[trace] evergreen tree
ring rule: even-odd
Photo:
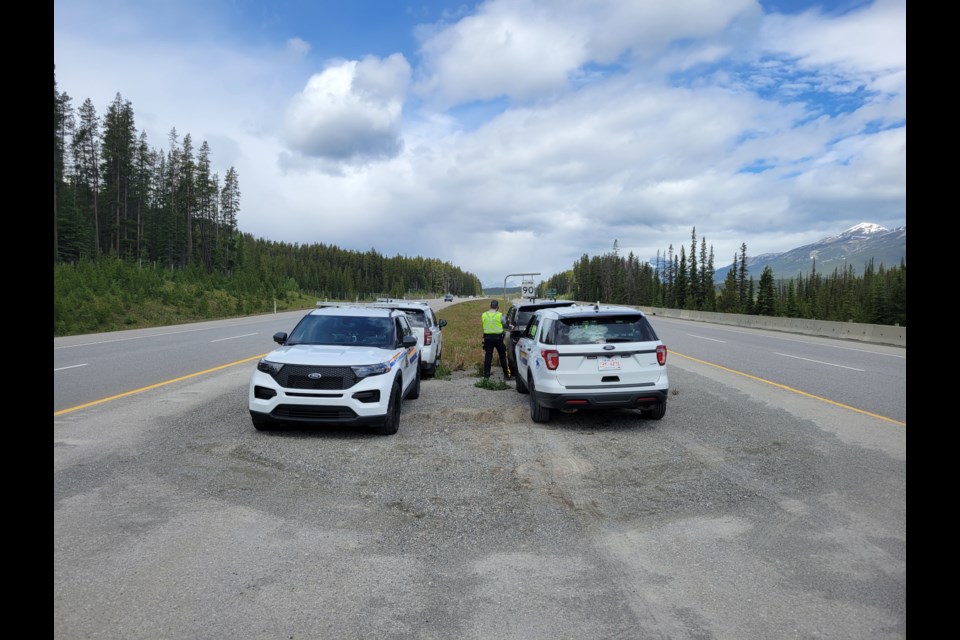
[[[131,255],[135,253],[134,248],[127,245],[128,191],[133,169],[136,144],[136,133],[131,102],[124,100],[118,92],[113,101],[108,107],[103,120],[103,132],[101,149],[104,180],[102,199],[109,212],[105,219],[106,227],[106,248],[118,256]]]
[[[725,313],[736,313],[740,312],[741,307],[739,295],[739,288],[737,280],[737,255],[735,252],[732,266],[727,273],[717,306],[717,311]]]
[[[714,254],[712,244],[708,255],[706,252],[706,241],[702,238],[700,255],[701,263],[701,290],[703,294],[703,303],[701,308],[706,311],[715,311],[716,307],[716,287],[714,283],[715,274],[714,261]]]
[[[71,149],[75,164],[74,175],[75,183],[74,187],[77,192],[81,211],[92,226],[93,234],[93,253],[98,256],[101,251],[100,217],[99,212],[100,172],[100,125],[96,110],[91,100],[88,97],[78,111],[79,121],[71,145]]]
[[[748,313],[748,304],[752,299],[748,297],[747,284],[747,248],[745,243],[742,243],[740,249],[739,267],[735,264],[737,270],[737,278],[738,296],[740,307],[742,313]]]
[[[691,308],[692,299],[690,295],[686,256],[685,253],[685,248],[682,244],[680,247],[680,254],[675,285],[675,304],[676,308],[685,309]]]
[[[756,301],[755,312],[757,315],[770,316],[776,315],[775,307],[776,303],[776,294],[773,273],[769,266],[765,266],[761,275],[759,282],[759,288]]]
[[[691,234],[691,244],[689,258],[688,298],[685,307],[689,309],[697,310],[702,308],[703,298],[701,288],[701,280],[699,274],[697,262],[697,252],[696,229],[694,225]]]

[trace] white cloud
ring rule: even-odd
[[[132,101],[138,128],[146,128],[154,147],[166,147],[169,128],[210,143],[216,172],[235,166],[241,183],[240,229],[275,241],[332,244],[350,249],[445,259],[493,284],[510,272],[540,271],[545,277],[570,268],[581,255],[608,252],[616,239],[621,251],[647,259],[670,246],[688,245],[692,228],[713,247],[720,267],[746,242],[751,254],[781,251],[831,235],[864,220],[891,227],[905,223],[905,3],[881,1],[837,17],[813,12],[793,16],[763,15],[755,1],[673,3],[494,0],[424,32],[421,50],[316,63],[317,39],[306,30],[278,38],[274,47],[236,48],[241,39],[178,41],[175,29],[164,34],[139,27],[130,33],[151,33],[150,40],[127,38],[122,49],[104,34],[88,39],[82,22],[58,22],[55,31],[56,78],[78,106],[88,95],[102,111],[118,91]],[[852,97],[851,107],[834,112],[804,97],[809,90]],[[136,23],[130,16],[112,15],[112,23]]]
[[[812,10],[798,16],[771,16],[764,21],[763,42],[768,50],[782,52],[797,59],[802,66],[820,71],[834,70],[846,78],[863,83],[867,87],[886,92],[905,90],[906,44],[906,9],[904,0],[878,0],[871,4],[839,17],[826,16]]]
[[[608,0],[586,3],[578,1],[492,0],[479,6],[476,13],[448,26],[424,32],[422,48],[424,63],[417,90],[444,105],[509,96],[522,102],[566,89],[568,79],[587,63],[612,64],[624,55],[648,58],[680,40],[716,38],[737,16],[757,14],[758,8],[753,0],[733,0],[721,3],[708,0],[679,0],[671,3],[631,2]],[[724,49],[708,44],[703,50],[684,53],[676,59],[688,65],[697,60],[711,59]]]
[[[302,91],[291,100],[284,124],[285,140],[290,148],[308,157],[344,161],[365,161],[395,156],[403,147],[400,127],[404,98],[411,68],[402,54],[394,54],[383,60],[369,56],[361,61],[340,61],[332,63],[320,73],[312,76]]]

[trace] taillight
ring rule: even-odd
[[[424,334],[424,346],[428,346],[432,344],[432,331],[428,328],[426,328]]]
[[[557,369],[559,362],[559,351],[554,350],[541,349],[541,355],[545,362],[547,369],[552,370]]]
[[[658,345],[656,350],[657,356],[657,360],[659,365],[664,366],[666,362],[667,356],[667,347],[664,345]]]

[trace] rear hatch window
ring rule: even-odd
[[[590,387],[626,384],[631,385],[653,384],[658,381],[663,369],[657,361],[656,350],[659,340],[648,320],[642,315],[622,315],[610,316],[592,315],[587,317],[565,318],[553,323],[544,342],[555,344],[560,356],[556,376],[559,383],[568,387]]]
[[[425,312],[417,310],[404,310],[405,313],[412,327],[419,328],[424,328],[428,326],[426,318]]]
[[[618,315],[616,316],[591,316],[559,319],[552,328],[553,338],[552,342],[559,345],[603,344],[621,342],[649,342],[659,340],[648,320],[643,315]]]

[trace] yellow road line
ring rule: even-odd
[[[720,369],[733,374],[738,375],[760,382],[813,399],[869,416],[896,424],[902,426],[906,426],[905,422],[900,421],[881,415],[870,412],[825,398],[808,393],[788,386],[719,365],[679,353],[675,351],[670,351],[670,354],[685,358],[705,365]]]
[[[54,412],[54,418],[71,412],[105,403],[114,400],[157,388],[181,381],[241,364],[262,358],[266,354],[262,354],[253,357],[222,365],[169,380],[94,401],[73,407]]]

